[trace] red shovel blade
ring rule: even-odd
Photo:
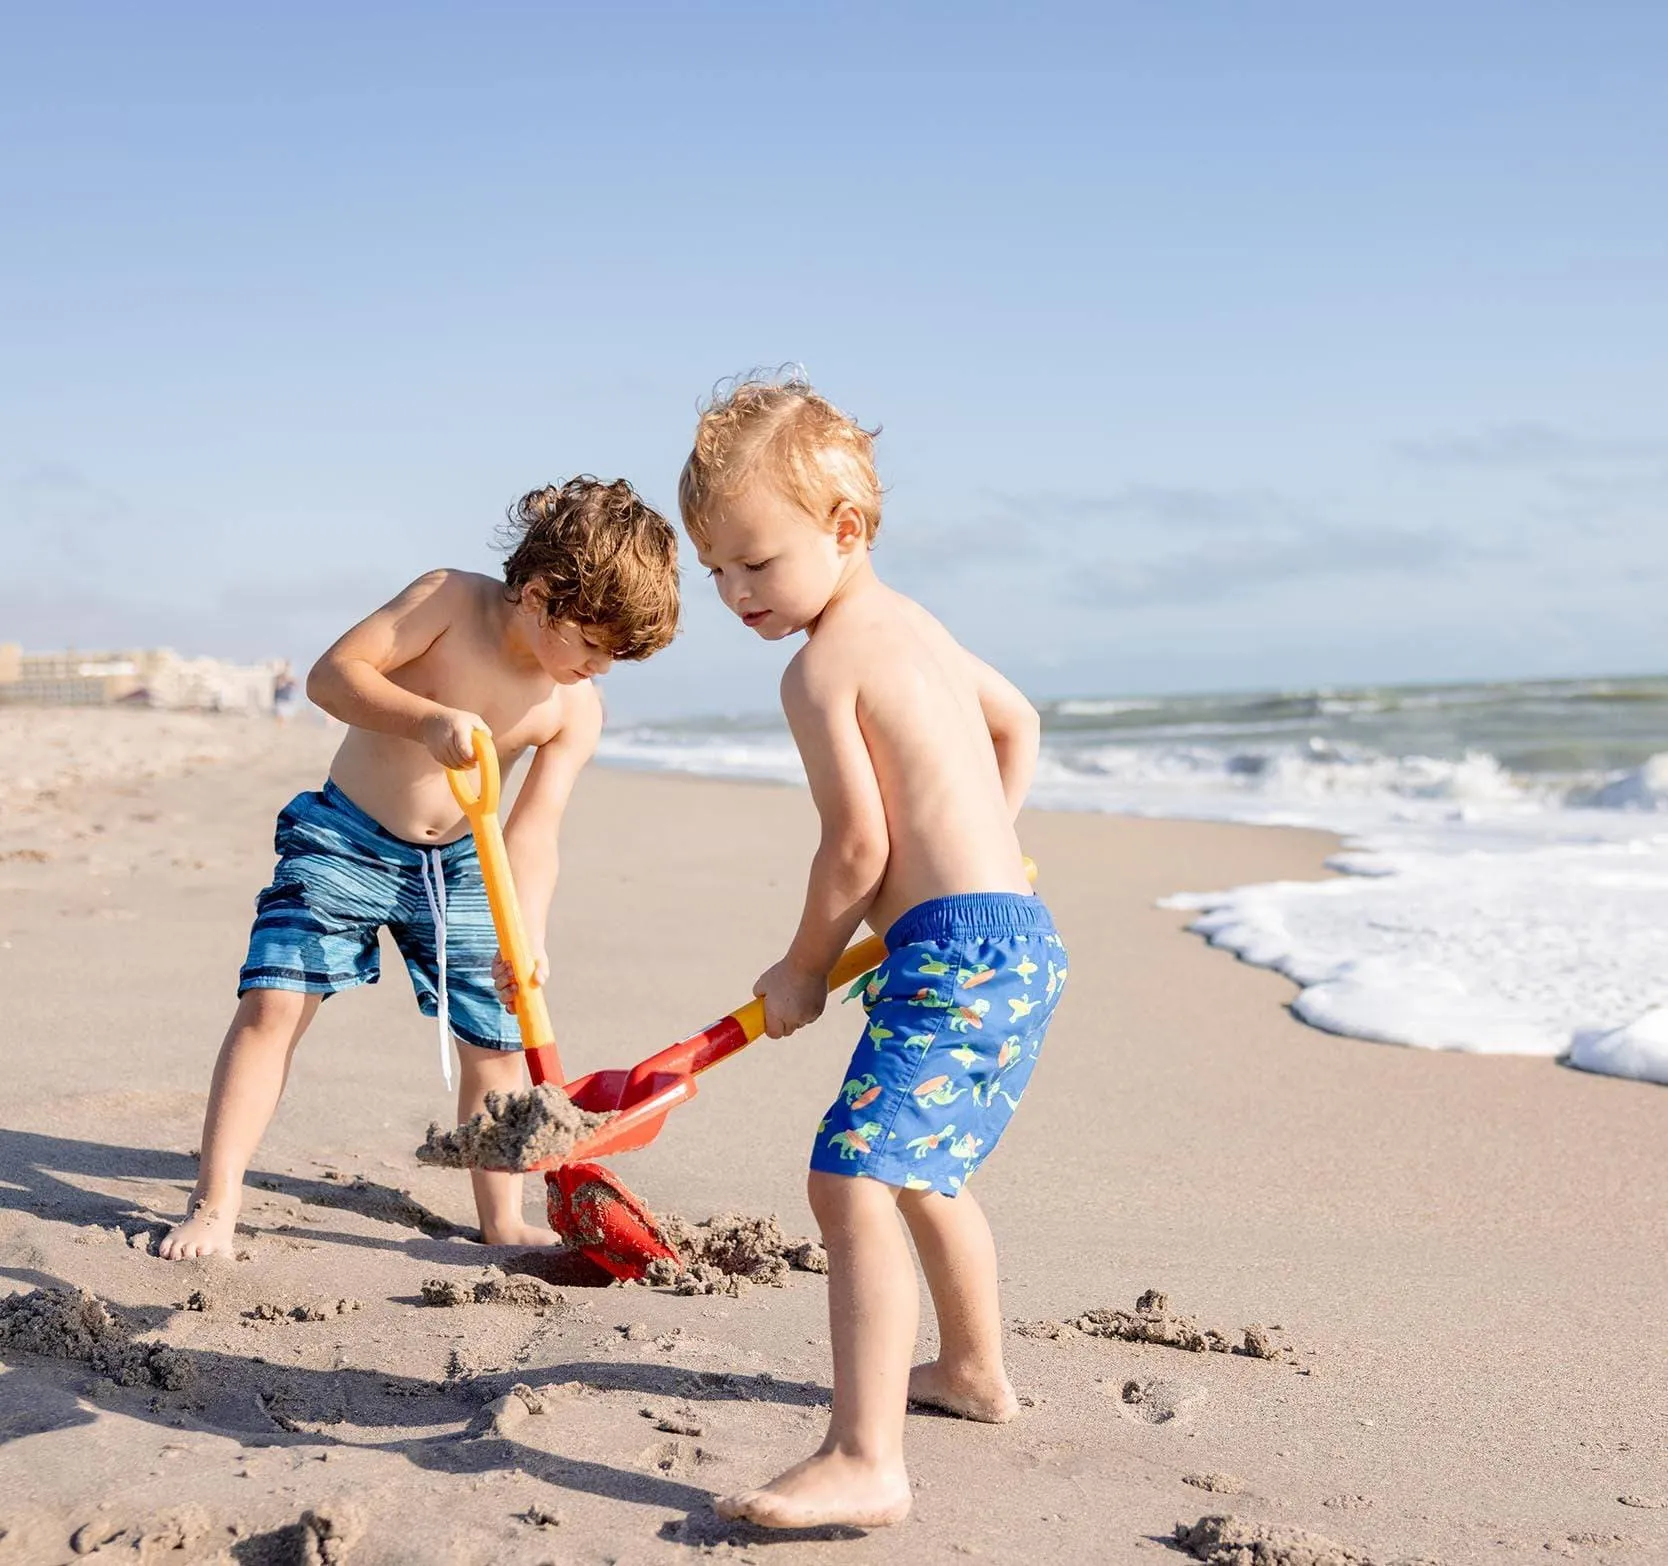
[[[594,1162],[566,1163],[546,1175],[548,1216],[552,1227],[572,1246],[618,1279],[641,1278],[652,1260],[677,1258],[661,1236],[652,1212],[604,1166]]]

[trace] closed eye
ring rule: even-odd
[[[773,562],[770,558],[765,560],[746,564],[745,569],[749,572],[756,573],[764,569]]]

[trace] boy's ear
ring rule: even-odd
[[[865,547],[867,542],[866,529],[862,516],[856,505],[848,500],[842,500],[836,507],[832,516],[835,537],[838,548],[843,553],[859,547]]]

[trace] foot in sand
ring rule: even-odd
[[[780,1475],[767,1486],[716,1499],[714,1509],[725,1519],[747,1521],[765,1528],[792,1529],[839,1525],[863,1528],[883,1527],[902,1521],[910,1510],[912,1498],[906,1471],[900,1459],[890,1464],[880,1464],[835,1451],[822,1451]]]
[[[168,1232],[158,1247],[158,1255],[164,1259],[179,1260],[233,1253],[238,1204],[235,1199],[219,1200],[194,1192],[186,1218]]]
[[[908,1393],[910,1402],[940,1410],[973,1421],[1002,1424],[1014,1418],[1019,1408],[1018,1399],[1006,1375],[1000,1372],[995,1375],[955,1369],[934,1361],[913,1367],[910,1373]]]
[[[541,1226],[522,1221],[483,1231],[483,1243],[491,1246],[551,1247],[561,1243],[561,1237],[546,1225]]]

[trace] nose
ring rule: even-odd
[[[727,608],[739,616],[750,596],[746,583],[738,577],[728,576],[720,581],[719,588],[721,599]]]

